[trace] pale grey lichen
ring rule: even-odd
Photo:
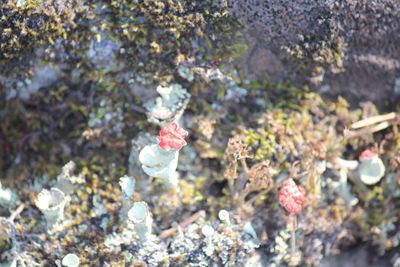
[[[63,166],[62,171],[57,177],[57,188],[58,188],[66,194],[69,195],[73,193],[77,188],[79,184],[84,184],[85,180],[82,174],[75,176],[73,173],[76,168],[76,165],[72,160],[65,165]]]
[[[160,96],[161,97],[157,97],[155,101],[150,101],[144,104],[145,108],[146,108],[149,121],[157,124],[161,125],[168,122],[177,121],[180,119],[190,100],[190,95],[185,88],[184,88],[179,84],[172,84],[165,86],[159,85],[156,89]]]
[[[158,144],[152,144],[144,147],[140,152],[139,157],[139,161],[141,162],[143,171],[148,175],[152,177],[159,178],[163,180],[166,187],[171,188],[177,188],[178,184],[178,174],[176,170],[178,164],[179,150],[174,150],[166,151],[160,148]]]
[[[351,192],[348,182],[348,177],[347,172],[345,169],[341,169],[339,175],[340,175],[339,188],[339,193],[340,195],[344,200],[347,206],[352,206],[356,205],[359,201]]]
[[[26,4],[26,0],[17,0],[16,3],[17,8],[18,7],[22,7]]]
[[[99,128],[105,130],[108,134],[112,134],[120,137],[125,126],[125,120],[122,108],[122,104],[119,103],[117,104],[112,103],[109,99],[102,99],[99,104],[99,106],[93,109],[89,115],[88,126],[90,128]]]
[[[19,201],[17,194],[12,190],[8,188],[3,188],[1,182],[0,184],[0,207],[10,208],[18,205]]]
[[[40,192],[46,184],[47,185],[53,185],[52,181],[50,181],[49,177],[45,175],[46,176],[38,176],[40,177],[34,176],[32,180],[33,180],[29,185],[29,190],[32,192]]]
[[[117,54],[120,50],[121,45],[115,39],[111,39],[107,34],[99,30],[96,34],[97,39],[92,39],[90,42],[89,48],[87,51],[87,56],[88,60],[92,63],[94,68],[101,70],[116,71],[120,70],[120,68],[124,66],[123,61],[115,60]]]
[[[354,160],[346,160],[338,157],[338,158],[335,159],[335,165],[340,168],[343,168],[351,170],[355,170],[358,166],[359,165],[358,161]]]
[[[228,211],[223,209],[219,211],[218,216],[220,220],[228,225],[231,225],[229,212]]]
[[[0,80],[10,88],[6,93],[6,100],[17,98],[24,100],[28,99],[42,88],[46,87],[55,82],[62,72],[62,66],[56,65],[41,65],[40,63],[36,63],[36,64],[33,68],[33,74],[32,78],[25,78],[27,77],[19,78],[16,83],[14,79],[9,79],[0,75]]]
[[[289,255],[290,251],[288,243],[291,236],[289,232],[285,229],[279,231],[275,238],[274,246],[270,248],[270,252],[274,255],[269,261],[269,266],[273,266],[275,267],[284,265],[284,264],[286,260]]]
[[[92,202],[93,206],[93,210],[92,217],[99,217],[105,214],[107,214],[107,210],[104,204],[103,203],[100,195],[96,194],[97,195],[94,195]]]
[[[149,240],[152,233],[152,221],[153,223],[152,215],[147,204],[148,203],[141,201],[143,202],[135,202],[128,212],[128,219],[133,223],[134,229],[136,235],[139,239],[142,244],[148,241]]]
[[[68,267],[78,267],[80,265],[80,261],[78,256],[72,253],[68,253],[62,260],[62,265]]]
[[[201,78],[207,82],[216,81],[221,82],[226,88],[226,92],[222,99],[224,101],[231,101],[238,102],[242,101],[247,94],[247,90],[244,88],[239,86],[235,80],[234,77],[238,76],[237,72],[233,72],[231,76],[224,73],[220,69],[216,67],[212,68],[200,67],[196,67],[192,69],[194,73],[198,74]]]
[[[152,267],[161,267],[174,266],[170,264],[169,255],[166,247],[164,243],[160,242],[155,239],[149,240],[142,246],[136,246],[128,250],[133,256],[133,260],[143,263],[147,266]]]
[[[123,233],[121,234],[114,232],[112,233],[107,235],[104,242],[104,245],[109,249],[116,253],[120,252],[121,250],[120,246],[123,244],[127,244],[128,245],[131,243],[132,237],[131,235],[127,235]]]
[[[115,253],[123,252],[125,255],[125,259],[127,263],[131,263],[136,262],[144,264],[149,267],[164,266],[171,266],[169,263],[169,256],[165,244],[161,242],[154,236],[150,236],[150,238],[143,242],[136,238],[134,227],[132,224],[130,228],[126,228],[120,233],[114,233],[107,235],[104,243],[106,247]],[[122,252],[122,247],[127,248]]]
[[[253,239],[258,240],[257,234],[254,228],[251,223],[252,222],[246,222],[243,228],[244,232],[250,235]]]
[[[380,158],[377,155],[372,158],[366,158],[360,159],[360,165],[358,171],[359,176],[361,180],[361,181],[367,185],[373,185],[379,182],[383,177],[385,173],[385,168],[384,164]]]
[[[183,78],[190,82],[192,82],[194,79],[194,75],[192,71],[191,72],[190,68],[186,67],[181,65],[182,66],[179,66],[177,70],[179,75]]]
[[[149,180],[141,167],[141,164],[139,160],[139,156],[140,152],[145,146],[154,142],[154,138],[149,133],[145,132],[140,132],[131,142],[131,148],[128,161],[128,175],[135,177],[139,177],[136,183],[137,190],[145,197],[149,189],[151,188],[150,183],[150,178]]]
[[[131,176],[125,175],[119,179],[119,184],[123,193],[123,197],[126,199],[127,199],[131,198],[135,189],[136,182],[134,178]]]
[[[3,267],[17,266],[17,251],[16,230],[14,225],[12,222],[5,218],[0,217],[0,266]]]
[[[207,224],[203,225],[194,223],[190,225],[184,230],[182,230],[178,236],[172,240],[169,249],[170,253],[170,259],[172,266],[182,264],[186,266],[242,266],[247,258],[251,256],[258,245],[256,244],[251,236],[245,233],[240,234],[231,230],[233,229],[222,224],[211,225]],[[235,224],[234,228],[239,227]]]
[[[64,216],[64,210],[66,203],[66,199],[65,195],[62,191],[57,188],[51,188],[50,190],[44,189],[40,192],[35,202],[35,204],[38,208],[43,214],[48,224],[49,228],[53,228],[53,226],[63,220]]]
[[[358,161],[352,160],[347,160],[340,158],[336,158],[333,163],[328,166],[333,169],[339,169],[338,171],[339,181],[334,181],[329,178],[329,183],[330,187],[334,188],[337,194],[342,197],[345,202],[346,206],[352,206],[356,205],[359,201],[352,193],[350,189],[350,185],[348,183],[348,171],[354,170],[359,166]]]

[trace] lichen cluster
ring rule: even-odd
[[[399,212],[400,139],[398,132],[397,115],[384,127],[373,133],[368,128],[352,129],[357,120],[371,118],[383,111],[368,101],[354,108],[343,98],[326,100],[297,80],[276,80],[267,75],[262,79],[249,80],[231,61],[246,50],[240,24],[223,3],[214,6],[210,1],[148,0],[78,1],[43,1],[4,1],[0,8],[0,106],[0,222],[15,228],[15,238],[0,228],[0,264],[5,254],[28,266],[52,266],[79,259],[80,266],[247,266],[318,265],[325,257],[339,253],[363,240],[383,255],[398,248],[400,242],[398,216]],[[328,66],[333,71],[342,71],[346,47],[326,13],[321,18],[323,34],[317,31],[298,37],[298,43],[286,44],[287,55],[299,64],[294,68],[313,72],[317,78]],[[297,214],[297,254],[290,253],[289,241],[291,226],[288,212],[278,204],[278,195],[286,180],[301,188],[301,208],[281,199],[287,209]],[[188,132],[179,137],[179,153],[161,153],[160,146],[168,150],[178,148],[170,144],[171,135],[163,142],[161,132],[156,145],[158,127],[177,120]],[[370,149],[379,162],[362,167],[362,152]],[[174,176],[172,190],[164,185],[172,172]],[[155,148],[140,158],[146,146]]]

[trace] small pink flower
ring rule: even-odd
[[[187,144],[186,140],[185,139],[188,135],[187,131],[179,127],[178,123],[174,122],[171,123],[162,127],[160,131],[159,135],[157,138],[160,148],[167,151],[175,149],[180,149]]]
[[[306,198],[306,193],[304,188],[300,186],[297,186],[293,179],[289,179],[284,182],[284,186],[281,189],[279,193],[279,197],[278,199],[281,204],[290,212],[297,215],[298,214],[302,211],[302,207]]]
[[[366,150],[365,150],[361,153],[359,157],[361,161],[362,160],[370,160],[376,157],[377,155],[376,153],[368,149]]]

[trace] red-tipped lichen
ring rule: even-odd
[[[366,151],[365,149],[362,153],[361,152],[359,157],[360,159],[361,160],[366,160],[364,159],[370,160],[377,156],[378,155],[374,152],[368,149]]]
[[[176,149],[180,149],[187,144],[186,140],[184,139],[188,136],[188,132],[182,128],[179,127],[178,123],[174,122],[171,123],[161,128],[159,136],[157,138],[160,148],[167,151]]]
[[[299,214],[302,210],[303,205],[306,198],[306,193],[304,188],[300,186],[297,186],[293,179],[288,179],[288,180],[284,182],[284,187],[280,190],[279,195],[279,202],[290,212],[294,214]]]

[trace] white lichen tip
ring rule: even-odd
[[[224,210],[220,210],[218,214],[219,219],[223,222],[228,224],[229,226],[230,222],[230,216],[228,211],[223,209]]]
[[[250,222],[248,222],[244,225],[243,229],[245,233],[249,234],[252,238],[257,239],[258,239],[257,234],[255,230]]]
[[[66,199],[65,195],[62,191],[57,188],[52,188],[49,190],[43,189],[39,194],[35,202],[36,205],[44,215],[46,218],[47,222],[51,225],[63,219],[63,215],[64,209],[66,203]]]
[[[179,84],[169,84],[171,85],[164,86],[160,85],[156,89],[160,96],[155,99],[144,104],[144,105],[148,112],[147,114],[150,121],[156,123],[160,125],[166,121],[175,121],[179,120],[183,113],[190,99],[190,95],[185,88],[184,88]]]
[[[135,185],[136,183],[135,179],[131,176],[125,175],[119,179],[119,183],[125,199],[127,199],[131,198],[135,189]]]
[[[335,160],[336,165],[340,168],[343,168],[351,170],[355,170],[358,166],[359,164],[357,160],[347,160],[337,157]]]
[[[355,206],[359,201],[352,193],[349,186],[348,181],[348,175],[346,170],[342,169],[341,169],[339,173],[340,177],[339,184],[340,194],[344,200],[346,204],[347,205],[351,206]]]
[[[213,233],[215,232],[214,228],[208,225],[204,225],[206,226],[203,226],[201,230],[203,235],[206,237],[210,237],[215,234]]]
[[[128,212],[128,218],[134,223],[144,223],[149,214],[149,208],[146,202],[135,202],[132,207]]]
[[[80,263],[79,257],[77,255],[70,253],[65,256],[62,261],[62,265],[68,267],[78,267]]]
[[[5,263],[0,262],[0,267],[17,267],[17,260],[15,259],[10,262],[3,262]]]
[[[135,202],[131,208],[128,212],[128,219],[132,222],[134,226],[134,230],[141,243],[142,244],[143,244],[149,240],[151,236],[152,228],[152,218],[148,205],[144,202]]]
[[[0,206],[10,206],[10,204],[12,204],[14,198],[13,196],[13,192],[9,189],[3,189],[1,183],[0,184]]]
[[[194,76],[190,69],[183,66],[179,66],[177,70],[178,70],[178,74],[182,77],[186,79],[187,81],[192,82],[194,80]]]
[[[69,162],[63,166],[61,173],[57,176],[57,188],[58,188],[66,194],[69,195],[73,193],[76,189],[79,183],[80,184],[84,184],[85,182],[83,175],[81,175],[75,176],[73,173],[76,168],[76,164],[72,161]]]
[[[385,168],[384,164],[381,159],[377,156],[374,157],[370,159],[361,159],[360,162],[359,170],[358,171],[362,182],[367,185],[373,185],[379,182],[383,177],[385,173]]]
[[[149,176],[162,179],[167,187],[176,188],[178,182],[177,177],[176,169],[178,164],[178,159],[179,151],[177,150],[165,151],[160,148],[158,144],[155,144],[146,146],[140,151],[139,156],[139,161],[141,162],[143,171]]]
[[[164,87],[160,85],[159,85],[156,90],[157,90],[157,91],[164,100],[168,101],[170,98],[171,94],[173,90],[173,87]]]

